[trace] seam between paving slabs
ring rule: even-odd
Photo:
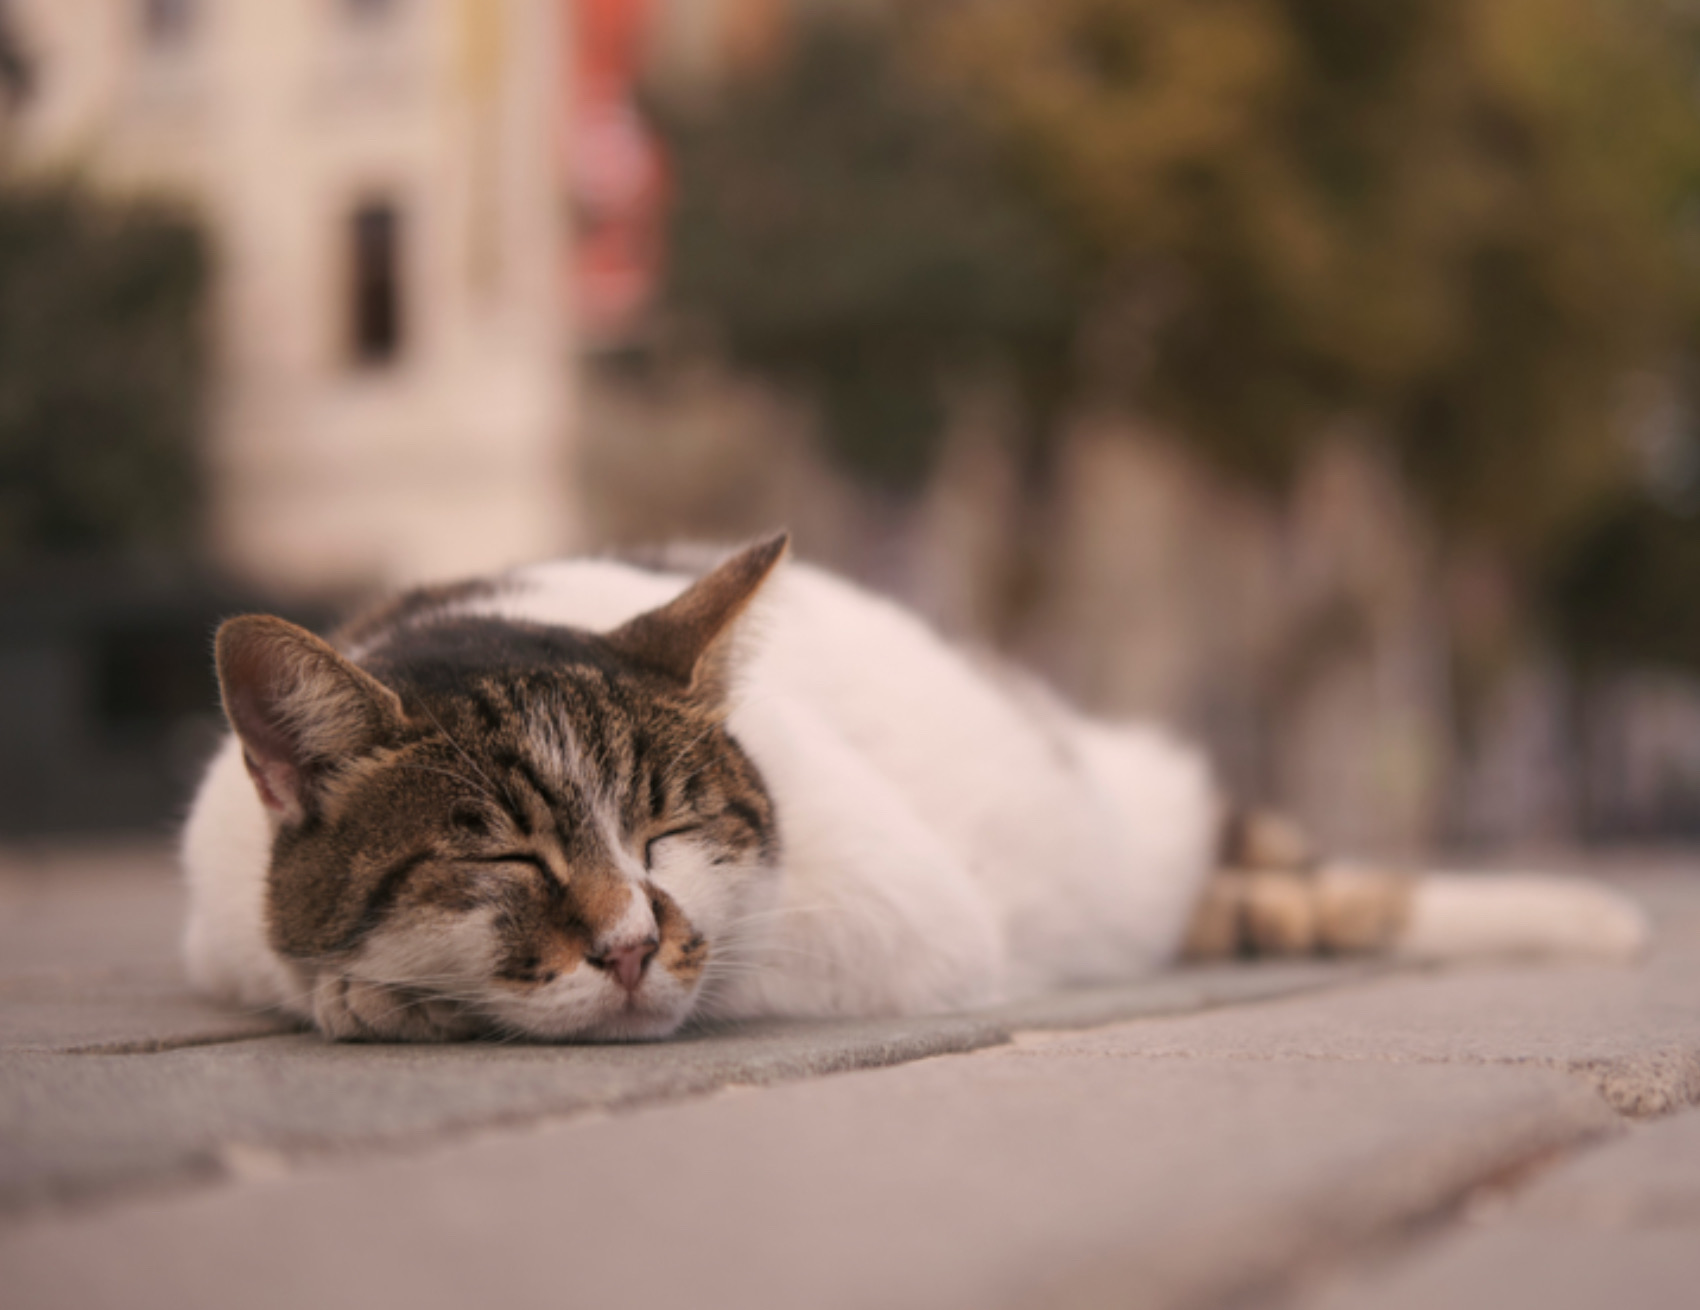
[[[1322,1053],[1300,1050],[1253,1052],[1172,1050],[1099,1052],[1107,1058],[1130,1060],[1211,1060],[1249,1062],[1379,1063],[1405,1065],[1448,1065],[1524,1067],[1547,1069],[1573,1077],[1590,1085],[1612,1110],[1625,1119],[1638,1121],[1664,1117],[1700,1106],[1700,1043],[1695,1049],[1679,1052],[1669,1063],[1673,1076],[1650,1087],[1615,1085],[1619,1076],[1634,1080],[1636,1074],[1653,1072],[1645,1066],[1638,1070],[1634,1058],[1582,1057],[1573,1060],[1551,1057],[1428,1056],[1384,1053]],[[1035,1032],[1029,1042],[1025,1033],[1017,1033],[1011,1043],[1012,1053],[1023,1057],[1046,1054],[1037,1047],[1047,1034]]]
[[[0,1197],[0,1223],[51,1213],[104,1209],[157,1192],[240,1181],[246,1172],[238,1162],[254,1152],[287,1167],[335,1157],[396,1155],[438,1145],[450,1145],[480,1133],[575,1121],[590,1115],[625,1112],[710,1095],[729,1088],[771,1086],[1010,1045],[1022,1031],[1082,1031],[1108,1024],[1264,1003],[1307,992],[1335,989],[1365,980],[1364,970],[1341,971],[1282,980],[1263,994],[1195,993],[1166,1002],[1133,1004],[1070,1017],[1067,993],[1059,997],[1054,1013],[1045,1013],[1036,1005],[938,1016],[939,1027],[920,1033],[891,1032],[848,1041],[839,1051],[800,1062],[780,1048],[744,1055],[675,1086],[621,1093],[607,1100],[469,1114],[401,1133],[312,1139],[262,1130],[249,1134],[234,1132],[146,1173],[113,1179],[67,1179]],[[267,1045],[291,1034],[247,1034],[87,1044],[77,1047],[30,1051],[39,1056],[131,1057],[237,1044]],[[661,1043],[653,1048],[663,1059],[667,1047]]]
[[[1249,1281],[1246,1285],[1187,1305],[1183,1310],[1291,1310],[1310,1305],[1328,1280],[1353,1271],[1373,1271],[1412,1259],[1461,1233],[1485,1204],[1506,1205],[1549,1172],[1622,1136],[1622,1128],[1607,1124],[1563,1141],[1534,1146],[1513,1160],[1501,1161],[1478,1177],[1464,1182],[1428,1206],[1416,1209],[1379,1230],[1301,1254],[1289,1267]]]
[[[781,1049],[760,1051],[727,1061],[667,1087],[621,1091],[607,1099],[468,1113],[397,1133],[306,1138],[293,1133],[233,1131],[209,1142],[189,1144],[169,1162],[115,1178],[62,1178],[45,1180],[28,1190],[0,1194],[0,1227],[53,1214],[86,1214],[110,1209],[156,1194],[239,1181],[248,1173],[243,1166],[250,1157],[263,1156],[285,1169],[323,1161],[403,1155],[411,1151],[462,1142],[480,1134],[579,1121],[596,1115],[618,1114],[707,1096],[728,1088],[774,1086],[844,1073],[903,1065],[927,1058],[960,1054],[1007,1045],[1011,1036],[1001,1026],[960,1022],[913,1034],[890,1033],[846,1041],[843,1048],[800,1061]]]
[[[100,1041],[68,1046],[32,1044],[13,1047],[13,1051],[37,1055],[91,1056],[110,1056],[160,1054],[189,1049],[262,1041],[295,1035],[300,1029],[280,1029],[274,1032],[254,1032],[234,1034],[191,1034],[164,1037]]]
[[[1093,1009],[1089,992],[1062,992],[1055,996],[979,1010],[949,1012],[934,1018],[980,1020],[998,1027],[1005,1042],[1020,1033],[1083,1031],[1116,1023],[1193,1014],[1275,1001],[1321,991],[1334,990],[1406,969],[1396,964],[1378,964],[1283,981],[1266,991],[1241,993],[1229,990],[1170,1001],[1120,1003],[1108,998]],[[187,1034],[154,1038],[117,1039],[76,1044],[22,1043],[9,1048],[19,1053],[104,1056],[166,1053],[179,1050],[260,1041],[312,1031],[305,1023],[291,1023],[272,1031]],[[1185,972],[1161,975],[1146,982],[1188,981]],[[260,1011],[239,1011],[245,1017],[270,1018]],[[711,1025],[696,1031],[711,1034],[723,1030]],[[1256,966],[1249,966],[1246,976],[1252,976]],[[494,1040],[491,1045],[509,1044]]]

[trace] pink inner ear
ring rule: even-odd
[[[271,813],[289,822],[302,822],[311,806],[318,768],[368,749],[403,720],[399,699],[393,693],[319,639],[278,619],[262,616],[244,616],[227,621],[219,630],[217,650],[220,685],[227,716],[241,743],[245,764],[259,798]]]
[[[295,758],[298,752],[293,741],[276,721],[276,708],[272,697],[258,693],[257,688],[238,684],[227,688],[227,705],[232,722],[242,739],[244,762],[260,798],[268,809],[290,821],[297,821],[305,814],[302,799],[303,779]]]
[[[251,751],[244,749],[243,754],[244,762],[260,798],[267,808],[282,816],[293,820],[301,817],[299,770],[282,759],[259,761]]]

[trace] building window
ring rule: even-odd
[[[17,36],[10,7],[6,0],[0,0],[0,123],[8,111],[17,111],[27,102],[34,86],[34,68]]]
[[[196,0],[140,0],[140,20],[142,35],[150,46],[160,49],[178,48],[186,43],[193,29],[196,16]]]
[[[342,0],[343,9],[352,19],[362,22],[374,22],[389,18],[399,6],[399,0]]]
[[[403,341],[401,278],[401,218],[394,204],[379,202],[362,205],[351,217],[350,344],[354,363],[364,366],[380,366],[393,362],[401,352]]]

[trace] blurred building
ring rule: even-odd
[[[8,123],[7,165],[16,175],[73,174],[112,192],[181,198],[205,219],[217,259],[215,396],[208,463],[211,555],[239,578],[285,592],[328,594],[417,577],[475,570],[558,551],[575,536],[570,455],[572,375],[566,314],[568,225],[565,137],[570,14],[559,0],[9,0],[9,19],[30,85]]]
[[[866,3],[870,0],[647,0],[643,53],[649,70],[656,76],[674,82],[713,80],[736,68],[763,61],[777,53],[792,13],[831,4]]]

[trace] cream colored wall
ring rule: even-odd
[[[112,189],[185,194],[207,217],[216,243],[218,375],[209,452],[212,550],[228,567],[263,584],[300,591],[338,590],[477,570],[559,551],[574,538],[570,459],[571,374],[561,272],[565,234],[559,142],[563,38],[560,0],[393,0],[389,15],[361,23],[336,0],[202,0],[188,47],[165,53],[143,48],[131,0],[23,0],[19,23],[41,63],[43,92],[29,108],[13,149],[18,168],[82,170]],[[362,369],[350,364],[346,332],[348,217],[363,199],[392,198],[402,209],[404,350],[394,366]]]

